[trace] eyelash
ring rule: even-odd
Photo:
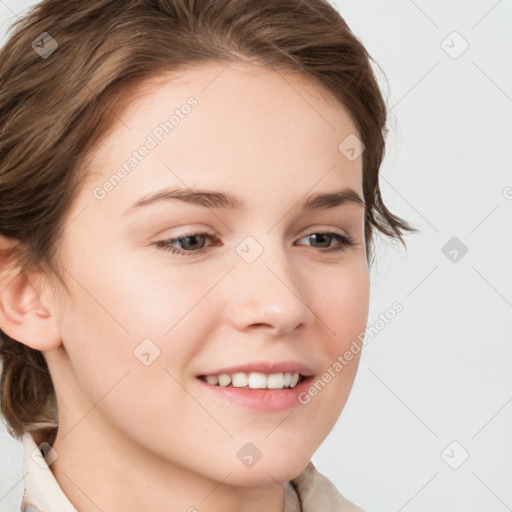
[[[211,245],[195,251],[185,251],[172,246],[171,244],[190,237],[201,236],[206,236],[210,238],[214,237],[208,233],[202,232],[197,232],[195,233],[191,233],[185,234],[177,238],[162,240],[154,242],[150,245],[155,245],[156,247],[180,256],[191,257],[205,253]],[[342,235],[336,232],[314,232],[301,238],[309,237],[315,235],[327,235],[338,241],[341,245],[335,248],[325,249],[319,249],[319,253],[334,253],[343,251],[348,247],[354,245],[354,241],[349,235]]]

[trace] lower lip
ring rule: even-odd
[[[198,378],[197,379],[204,388],[214,393],[233,402],[252,409],[260,411],[279,411],[296,408],[299,405],[303,405],[298,396],[304,396],[311,384],[313,377],[309,376],[292,389],[287,388],[283,389],[250,389],[212,385]]]

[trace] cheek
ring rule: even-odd
[[[153,418],[158,425],[174,424],[175,429],[185,436],[186,428],[175,418],[175,413],[187,399],[185,390],[177,383],[183,379],[182,371],[192,356],[193,345],[187,342],[186,330],[190,331],[190,325],[183,321],[165,337],[164,333],[176,323],[170,315],[162,314],[163,307],[161,302],[139,295],[122,294],[119,289],[110,296],[104,294],[105,304],[111,305],[108,312],[79,287],[74,289],[74,306],[67,309],[62,322],[62,337],[68,357],[73,380],[68,384],[87,400],[74,421],[78,421],[83,415],[83,411],[90,410],[91,420],[101,421],[105,418],[120,431],[142,442],[148,431],[148,418]],[[137,309],[137,313],[126,326],[130,333],[126,332],[113,317],[120,318],[124,308]],[[99,298],[99,289],[89,291]],[[172,308],[168,300],[162,303]]]
[[[367,322],[369,306],[369,277],[365,266],[359,268],[341,269],[334,278],[332,274],[322,282],[317,281],[312,292],[312,308],[319,318],[318,325],[323,333],[323,345],[326,356],[324,370],[310,386],[308,396],[304,397],[315,412],[310,414],[318,418],[317,431],[320,440],[326,437],[338,419],[346,403],[356,376],[362,349],[362,338]]]
[[[314,302],[315,308],[314,310],[320,318],[320,323],[324,326],[326,335],[328,340],[327,347],[332,355],[336,356],[340,353],[344,352],[365,328],[367,322],[369,307],[369,293],[370,285],[367,267],[361,265],[361,268],[343,269],[335,276],[331,275],[322,283],[317,282],[312,293],[316,299]]]
[[[201,300],[215,281],[215,277],[209,276],[195,282],[182,270],[171,273],[162,268],[138,262],[112,250],[106,251],[101,259],[92,259],[91,254],[86,261],[75,261],[70,271],[74,279],[70,278],[68,282],[71,297],[61,321],[61,334],[74,376],[83,393],[93,404],[124,375],[129,371],[130,391],[123,395],[122,401],[125,406],[139,402],[149,404],[148,397],[140,397],[138,390],[160,389],[174,380],[164,369],[181,381],[183,370],[199,348],[196,339],[206,339],[210,328],[208,312]]]

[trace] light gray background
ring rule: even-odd
[[[381,174],[382,195],[390,210],[413,223],[422,233],[407,237],[408,251],[382,240],[372,278],[369,326],[397,300],[405,308],[374,337],[368,337],[353,391],[337,425],[312,459],[345,496],[369,512],[398,511],[413,512],[500,512],[512,509],[512,344],[510,339],[512,330],[512,151],[512,0],[464,1],[361,0],[335,2],[341,13],[385,73],[376,68],[391,111],[387,151]],[[20,444],[0,432],[0,510],[17,510],[23,490]],[[34,2],[15,0],[0,0],[0,32],[3,36],[9,22]],[[454,263],[441,250],[453,236],[468,248],[468,252]],[[465,452],[470,456],[457,470],[448,465],[457,466]],[[458,55],[466,40],[468,49]]]

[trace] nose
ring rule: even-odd
[[[249,263],[242,259],[236,262],[235,267],[228,277],[228,283],[225,313],[231,324],[240,331],[244,331],[260,329],[268,331],[267,334],[277,337],[290,334],[303,329],[314,321],[315,315],[308,303],[308,287],[315,279],[308,280],[303,277],[293,265],[290,256],[286,254],[283,248],[271,250],[267,247],[256,261]]]

